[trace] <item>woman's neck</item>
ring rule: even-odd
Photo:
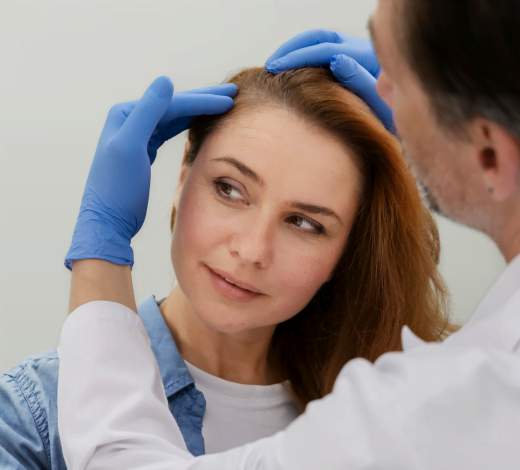
[[[245,384],[266,385],[277,383],[282,380],[277,370],[270,346],[272,336],[274,332],[275,326],[260,328],[234,333],[224,333],[215,330],[200,320],[193,310],[188,300],[177,284],[160,306],[161,312],[183,359],[199,369],[228,381]]]

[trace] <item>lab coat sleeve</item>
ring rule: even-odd
[[[68,470],[139,470],[244,469],[248,468],[276,470],[277,466],[271,466],[270,452],[264,447],[271,447],[273,440],[265,439],[229,452],[196,458],[188,452],[178,425],[169,410],[157,363],[150,345],[150,340],[140,319],[132,310],[117,303],[97,301],[82,305],[68,317],[62,330],[58,352],[60,363],[58,386],[58,423],[63,453]]]
[[[63,452],[68,469],[156,469],[164,460],[182,463],[191,458],[176,422],[169,411],[157,363],[151,349],[149,337],[139,317],[130,309],[114,302],[99,301],[85,304],[74,311],[64,324],[58,349],[60,364],[58,387],[58,422]]]
[[[59,350],[61,364],[58,390],[59,426],[65,457],[69,470],[185,470],[216,470],[395,469],[442,469],[447,470],[500,468],[517,470],[520,459],[520,358],[507,350],[481,348],[457,343],[419,345],[407,353],[390,353],[381,357],[374,365],[362,359],[351,360],[342,370],[330,395],[309,405],[305,413],[284,430],[269,438],[223,453],[194,458],[179,443],[180,432],[167,406],[158,368],[145,331],[138,317],[126,307],[106,302],[93,302],[77,309],[68,319],[63,329]]]

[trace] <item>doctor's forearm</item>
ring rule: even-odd
[[[121,304],[137,312],[132,282],[130,265],[118,265],[104,260],[96,259],[84,259],[74,261],[72,269],[71,288],[69,307],[69,314],[82,305],[95,301],[109,301]]]

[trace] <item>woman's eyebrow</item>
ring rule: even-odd
[[[311,204],[299,202],[297,201],[288,202],[290,206],[309,213],[315,214],[319,214],[332,217],[338,220],[338,221],[342,226],[342,222],[338,215],[332,210],[328,208]]]
[[[252,180],[263,188],[263,187],[267,186],[260,176],[245,164],[232,157],[220,157],[209,160],[212,162],[224,162],[232,165],[246,177]],[[288,203],[291,207],[310,213],[323,215],[335,218],[342,226],[342,222],[339,216],[332,210],[328,208],[298,201],[289,201]]]
[[[211,162],[224,162],[232,165],[246,177],[250,179],[263,188],[266,186],[266,185],[262,178],[255,172],[250,168],[241,162],[236,159],[232,157],[220,157],[211,160]]]

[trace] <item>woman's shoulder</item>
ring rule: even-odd
[[[1,378],[0,387],[11,380],[15,381],[21,388],[28,391],[30,388],[33,392],[40,391],[57,392],[57,386],[59,366],[59,359],[57,349],[53,348],[29,356],[6,372]]]

